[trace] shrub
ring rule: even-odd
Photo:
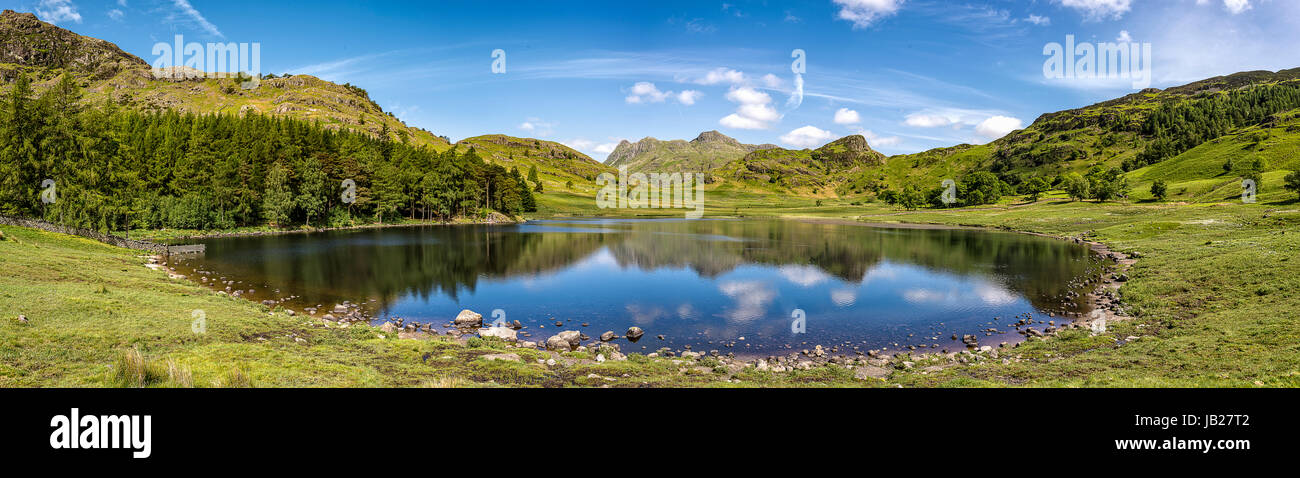
[[[1163,180],[1156,180],[1152,185],[1150,191],[1154,198],[1161,201],[1165,200],[1167,196],[1167,183]]]

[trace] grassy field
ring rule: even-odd
[[[147,257],[77,238],[17,228],[1,228],[0,276],[0,386],[269,386],[273,387],[560,386],[927,386],[1036,386],[1095,387],[1133,386],[1300,387],[1300,278],[1300,203],[1280,198],[1255,204],[1221,203],[1170,205],[1072,202],[1049,198],[1030,206],[1008,203],[969,210],[913,211],[835,203],[777,204],[774,199],[736,194],[710,198],[709,214],[763,216],[840,218],[875,223],[901,222],[983,226],[1071,237],[1086,235],[1121,251],[1141,254],[1121,295],[1137,319],[1112,325],[1104,335],[1071,330],[1052,340],[1028,342],[1001,361],[945,366],[942,371],[896,370],[887,381],[854,379],[852,371],[837,366],[782,373],[724,369],[709,359],[680,363],[633,354],[628,361],[596,364],[583,352],[558,356],[556,367],[536,363],[550,353],[510,348],[523,362],[486,361],[481,356],[507,352],[503,343],[475,339],[462,343],[449,338],[401,339],[366,326],[341,329],[219,294],[145,267]],[[205,333],[193,332],[196,309],[207,319]],[[569,207],[582,211],[579,197]]]

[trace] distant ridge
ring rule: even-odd
[[[730,162],[758,150],[777,148],[776,144],[752,145],[744,144],[717,131],[705,131],[691,141],[679,140],[664,141],[649,137],[634,143],[625,140],[621,142],[606,160],[605,165],[616,168],[625,166],[634,171],[684,171],[705,172],[714,170]]]

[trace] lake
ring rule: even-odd
[[[320,304],[322,314],[343,300],[359,304],[379,322],[395,317],[443,326],[464,309],[475,310],[490,322],[496,309],[509,321],[520,320],[533,341],[541,342],[562,330],[581,330],[593,338],[610,329],[621,336],[631,325],[643,328],[647,335],[635,345],[620,339],[624,352],[649,352],[664,347],[749,356],[779,355],[820,345],[848,350],[895,349],[909,345],[929,350],[962,348],[952,335],[976,334],[984,345],[1021,340],[1011,324],[1026,313],[1043,322],[1090,311],[1089,306],[1070,299],[1071,293],[1088,294],[1080,279],[1100,274],[1100,264],[1086,246],[1043,237],[976,229],[896,228],[788,220],[607,220],[539,220],[518,225],[405,227],[201,240],[207,253],[174,264],[182,274],[200,270],[241,282],[235,288],[255,288],[247,297],[258,300],[298,296],[284,305],[299,310]]]

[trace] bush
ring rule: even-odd
[[[1154,198],[1161,201],[1165,200],[1167,196],[1167,183],[1163,180],[1156,180],[1152,185],[1150,191]]]
[[[1300,195],[1300,171],[1294,171],[1285,177],[1284,188],[1287,190]],[[0,238],[2,238],[1,234]]]

